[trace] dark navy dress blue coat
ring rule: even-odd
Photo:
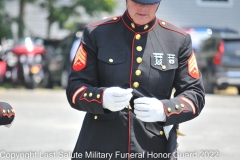
[[[192,119],[199,115],[205,103],[204,94],[204,90],[201,77],[192,48],[191,37],[179,28],[165,21],[155,18],[147,24],[143,25],[135,24],[131,19],[126,11],[122,16],[114,17],[95,22],[87,25],[84,31],[81,43],[72,64],[72,68],[66,93],[69,102],[72,107],[78,110],[87,112],[73,153],[82,153],[83,157],[79,159],[88,159],[84,154],[95,152],[98,156],[102,153],[113,153],[112,159],[129,159],[124,157],[126,154],[131,155],[130,159],[156,159],[151,157],[151,153],[163,153],[171,155],[167,157],[157,157],[160,159],[174,159],[174,153],[177,147],[177,135],[176,130],[178,124]],[[133,111],[134,106],[128,106],[120,112],[112,112],[103,108],[102,104],[104,93],[104,88],[116,86],[123,88],[133,88],[143,95],[149,97],[154,97],[162,101],[166,117],[166,122],[157,122],[151,123],[143,122],[137,119]],[[173,125],[168,140],[166,137],[162,126]],[[110,159],[108,157],[96,157],[92,159]],[[171,98],[173,87],[175,91],[174,96]],[[123,153],[121,158],[118,153]],[[144,156],[140,157],[141,152]],[[71,159],[77,159],[77,156]]]

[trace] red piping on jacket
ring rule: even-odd
[[[116,17],[117,19],[110,22],[105,22],[100,24],[90,25],[92,27],[101,26],[102,25],[115,23],[119,21],[120,19],[120,17]],[[108,19],[111,20],[111,18]]]
[[[102,103],[103,98],[102,98],[103,96],[101,96],[101,100],[93,99],[92,100],[88,100],[87,98],[82,98],[83,94],[85,93],[86,89],[84,91],[80,97],[79,100],[84,100],[88,102],[96,102],[100,104]],[[103,91],[102,91],[103,92]],[[103,93],[102,94],[103,94]]]
[[[190,105],[193,111],[193,114],[196,114],[196,110],[194,104],[193,105],[192,101],[185,97],[181,97],[180,99],[184,101]]]
[[[169,117],[172,115],[177,114],[177,115],[183,113],[181,112],[189,110],[189,107],[186,106],[190,105],[191,109],[192,107],[193,114],[196,114],[196,110],[194,104],[188,99],[184,97],[180,97],[179,101],[180,100],[186,107],[185,107],[179,112],[171,112],[171,114],[168,114],[168,113],[167,109],[165,105],[163,105],[164,107],[164,111],[166,116]]]
[[[100,104],[102,103],[102,97],[104,96],[101,96],[101,100],[95,99],[89,100],[86,98],[84,98],[82,97],[85,92],[86,92],[87,88],[87,87],[84,86],[80,88],[76,91],[75,92],[72,98],[72,103],[75,104],[76,102],[76,98],[79,93],[82,92],[81,96],[80,96],[79,100],[84,100],[88,102],[96,102]]]
[[[112,16],[105,18],[104,18],[100,20],[96,20],[89,23],[87,24],[91,25],[95,23],[99,23],[104,21],[109,20],[115,17],[118,18],[122,16],[123,15],[119,15],[117,16]]]
[[[126,27],[130,30],[135,33],[135,31],[130,28],[126,23],[123,18],[122,16],[121,18]]]
[[[131,119],[130,121],[131,116],[130,109],[128,111],[128,152],[130,155],[131,148],[130,144],[131,136]],[[134,59],[134,40],[136,35],[135,34],[132,42],[132,57],[131,61],[130,74],[129,85],[131,89],[132,87],[132,74]],[[128,159],[129,160],[130,160],[129,156]]]
[[[164,111],[166,116],[169,117],[172,115],[177,114],[177,115],[183,113],[181,112],[189,110],[188,107],[186,107],[179,112],[171,112],[171,114],[169,114],[165,105],[163,105],[164,107]]]
[[[132,43],[132,58],[131,62],[130,75],[130,81],[129,79],[130,88],[132,88],[132,73],[133,69],[134,57],[134,39],[136,35],[135,33]]]
[[[85,89],[86,91],[86,87],[84,86],[80,88],[76,91],[75,92],[73,96],[72,97],[72,103],[75,104],[76,100],[76,96]]]
[[[138,33],[143,34],[149,32],[156,26],[157,22],[157,19],[155,23],[150,29],[143,32],[137,32],[135,31],[127,25],[122,16],[121,18],[126,27],[130,30],[135,33]]]
[[[159,24],[164,28],[178,33],[183,35],[184,36],[188,35],[186,34],[181,32],[173,29],[171,28],[166,27],[168,26],[162,25],[161,21],[162,22],[164,22],[170,24],[175,27],[178,28],[180,28],[168,22],[162,20],[158,20]]]
[[[157,19],[155,23],[150,29],[143,32],[136,32],[129,27],[124,20],[122,16],[121,18],[126,27],[134,33],[135,33],[134,36],[133,40],[132,41],[132,58],[131,63],[130,74],[129,85],[131,89],[132,87],[132,73],[133,69],[134,57],[134,43],[136,35],[136,34],[140,33],[143,34],[149,32],[156,26],[157,22]],[[131,115],[130,117],[131,113],[129,109],[128,111],[128,152],[130,155],[131,148],[130,144],[131,136],[131,119],[130,121]],[[128,157],[128,160],[130,160],[130,157]]]
[[[1,112],[4,117],[12,118],[10,117],[15,116],[15,112],[13,112],[10,114],[9,115],[5,113],[3,113],[3,110],[1,106],[0,107],[0,114]],[[12,107],[11,108],[12,110]]]

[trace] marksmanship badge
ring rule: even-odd
[[[173,65],[175,62],[175,55],[173,54],[167,54],[168,56],[169,64]]]
[[[162,66],[163,64],[162,63],[163,57],[163,53],[153,53],[155,60],[155,64],[154,65]]]

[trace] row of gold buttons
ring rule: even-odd
[[[90,98],[91,97],[94,95],[91,93],[89,93],[89,95],[86,93],[84,93],[84,97],[87,97],[87,94]],[[97,94],[96,98],[97,96],[98,100],[100,98],[100,94]]]
[[[170,113],[172,111],[171,108],[168,108],[168,112]],[[178,104],[177,106],[176,104],[175,109],[178,110],[179,108]],[[181,107],[184,108],[184,104],[180,104]]]
[[[141,62],[142,64],[142,58],[140,57],[139,56],[136,60],[136,62],[140,64]],[[141,35],[140,34],[136,34],[135,38],[136,40],[140,40],[141,39]],[[139,86],[139,82],[134,82],[133,84],[134,88],[138,88]],[[141,52],[143,48],[141,47],[143,46],[137,46],[136,49],[138,52]],[[141,70],[136,70],[135,73],[138,77],[139,76],[141,75]]]
[[[12,113],[14,113],[14,110],[13,109],[11,110],[7,110],[7,113],[11,113],[12,110]],[[6,114],[6,111],[5,110],[1,111],[5,114]]]

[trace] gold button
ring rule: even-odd
[[[114,17],[113,20],[117,20],[117,17]]]
[[[166,23],[164,22],[162,22],[162,25],[166,25]]]
[[[93,94],[91,93],[89,93],[89,97],[92,97]]]
[[[113,61],[113,59],[109,59],[109,62],[112,63]]]
[[[144,27],[144,30],[148,29],[149,25],[147,23]]]
[[[133,85],[136,89],[137,88],[139,87],[139,83],[138,82],[134,82]]]
[[[96,114],[94,117],[95,120],[99,118],[98,117]]]
[[[164,65],[162,65],[162,69],[165,70],[166,68],[166,66]]]
[[[85,98],[87,95],[87,93],[85,93],[84,96]]]
[[[4,110],[1,112],[6,113],[6,111]]]
[[[162,131],[160,131],[160,135],[163,135],[165,133]]]
[[[100,94],[98,94],[97,96],[98,100],[100,98]]]
[[[168,108],[168,112],[170,113],[171,112],[171,108]]]
[[[184,104],[179,105],[183,108],[184,108]]]
[[[177,111],[179,108],[179,106],[177,105],[175,107]]]
[[[134,29],[135,28],[135,24],[133,23],[131,23],[132,28]]]
[[[138,77],[139,76],[141,75],[141,70],[136,70],[135,73]]]
[[[138,34],[134,37],[138,40],[142,37],[140,36],[142,35]]]
[[[136,59],[137,63],[141,63],[142,62],[142,58],[140,57],[139,57]]]
[[[142,51],[142,47],[141,46],[138,46],[136,47],[137,51],[140,51],[138,52]]]
[[[9,113],[10,113],[10,110],[6,111]]]
[[[12,113],[14,113],[14,110],[12,108]]]

